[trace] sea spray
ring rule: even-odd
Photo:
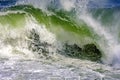
[[[117,37],[111,34],[114,34],[110,32],[109,28],[105,28],[107,27],[100,22],[102,21],[97,20],[93,17],[89,11],[92,9],[96,9],[95,7],[93,8],[92,5],[91,7],[89,3],[91,3],[99,4],[100,5],[98,6],[101,7],[101,8],[105,6],[104,4],[100,4],[99,3],[99,1],[86,1],[76,0],[76,4],[74,1],[73,5],[74,3],[74,10],[75,8],[76,15],[79,19],[80,21],[82,20],[88,25],[89,29],[91,28],[92,30],[91,31],[95,32],[95,35],[96,33],[99,37],[99,40],[96,39],[96,41],[94,37],[94,39],[99,45],[99,46],[103,52],[103,56],[102,59],[103,63],[108,64],[110,64],[114,66],[116,64],[118,65],[120,61],[119,55],[120,57],[119,51],[120,53],[119,47],[120,49],[118,39],[119,38],[115,38]],[[108,1],[102,1],[102,3],[106,3]],[[119,23],[115,24],[117,26],[120,24],[117,24]],[[102,17],[102,14],[101,15]]]
[[[109,66],[95,62],[90,61],[89,59],[92,55],[96,62],[96,60],[101,58],[100,50],[106,55],[105,60],[101,59],[104,61],[110,57],[103,51],[111,51],[112,54],[110,56],[113,59],[105,61],[109,64],[110,64],[119,69],[119,46],[117,42],[116,37],[118,38],[117,32],[119,34],[119,24],[116,24],[119,20],[116,14],[116,20],[112,19],[114,21],[110,21],[116,25],[110,27],[114,30],[114,26],[118,31],[113,35],[109,27],[104,25],[103,23],[97,20],[92,16],[91,17],[90,13],[86,10],[92,8],[92,9],[101,7],[100,8],[104,7],[104,3],[111,0],[64,0],[66,1],[60,0],[16,0],[19,1],[23,1],[20,6],[17,2],[16,5],[11,8],[6,8],[0,17],[0,58],[0,72],[0,79],[5,80],[37,80],[41,79],[42,80],[59,79],[63,80],[67,79],[74,80],[74,79],[79,80],[120,80],[120,71]],[[77,57],[84,52],[85,58],[87,55],[87,60],[83,60]],[[51,3],[53,8],[57,10],[47,10]],[[54,59],[53,57],[55,54],[60,58]],[[70,3],[70,6],[63,3],[61,1]],[[58,51],[64,51],[63,54],[59,55]],[[8,1],[12,2],[13,0],[2,0],[4,1]],[[103,33],[100,33],[99,29],[103,30]],[[114,44],[113,37],[117,44]],[[108,42],[113,44],[113,46],[109,45]],[[107,12],[105,7],[103,12]],[[19,10],[19,12],[11,13]],[[65,54],[71,55],[67,57]],[[10,11],[4,14],[5,11]],[[99,14],[104,17],[100,12]],[[91,6],[90,4],[94,5],[96,6]],[[97,26],[98,29],[96,29],[96,24]],[[69,13],[73,15],[69,15]],[[61,41],[61,43],[57,42]],[[112,53],[116,53],[116,55]],[[114,59],[112,55],[114,55]],[[106,23],[106,21],[103,22]],[[11,6],[6,6],[9,7]],[[46,12],[43,11],[48,11]]]
[[[43,10],[47,10],[49,6],[47,5],[50,4],[57,4],[57,5],[53,7],[58,8],[58,12],[59,11],[63,9],[66,11],[68,11],[68,12],[72,10],[75,10],[76,14],[77,18],[78,17],[86,23],[88,27],[88,29],[92,28],[93,30],[93,34],[96,33],[98,37],[99,35],[101,39],[99,40],[92,39],[98,44],[99,44],[100,48],[103,52],[103,53],[105,56],[106,57],[102,59],[104,63],[111,64],[113,64],[114,60],[115,62],[116,60],[114,57],[114,56],[118,55],[119,50],[118,50],[114,49],[116,47],[118,48],[116,49],[119,49],[118,41],[116,40],[114,36],[112,36],[112,34],[108,31],[110,30],[105,30],[104,26],[98,21],[95,21],[97,20],[93,18],[88,11],[90,8],[94,8],[89,6],[91,5],[88,4],[93,3],[99,4],[99,1],[95,1],[89,0],[90,1],[84,0],[85,1],[81,0],[74,0],[76,1],[70,0],[65,1],[57,0],[59,1],[55,0],[48,0],[50,1],[46,0],[48,1],[38,0],[40,1],[36,0],[35,1],[29,0],[21,0],[24,2],[21,2],[20,0],[15,4],[17,5],[24,4],[29,5],[27,4],[32,5],[35,7]],[[69,2],[70,5],[65,5],[67,4],[62,2]],[[98,6],[102,8],[105,5],[103,4]],[[37,32],[39,32],[36,29],[34,30]],[[86,41],[90,42],[89,41],[88,38]],[[106,3],[106,1],[102,2],[105,3]],[[100,31],[101,29],[102,33]],[[116,46],[114,47],[113,49],[113,46]],[[78,20],[77,22],[79,22]],[[116,59],[118,60],[120,59]],[[41,3],[38,3],[39,2]],[[111,58],[113,59],[110,59]],[[104,59],[106,60],[103,60]]]
[[[48,57],[46,56],[50,57],[51,55],[51,57],[55,55],[57,53],[56,48],[57,50],[57,43],[55,35],[48,31],[44,25],[40,25],[40,24],[36,22],[34,18],[29,18],[27,19],[26,28],[28,29],[26,29],[28,32],[28,37],[27,38],[28,42],[28,46],[30,50],[31,48],[33,52],[38,53],[35,55],[40,54],[41,56],[39,57]]]
[[[119,57],[118,57],[120,54],[119,55],[120,49],[119,51],[120,46],[119,48],[119,43],[115,37],[114,39],[114,36],[109,32],[105,29],[101,23],[97,21],[96,21],[89,13],[85,15],[81,15],[80,18],[81,19],[87,24],[88,24],[89,27],[93,29],[94,32],[95,30],[96,34],[98,34],[101,38],[102,39],[97,41],[97,42],[103,51],[104,53],[104,55],[102,59],[104,63],[108,64],[112,64],[114,67],[114,64],[119,64],[120,60],[119,62]]]
[[[30,59],[37,57],[39,52],[40,51],[36,52],[38,54],[33,54],[35,53],[28,48],[31,43],[32,45],[32,42],[35,43],[34,40],[35,39],[31,39],[28,37],[32,35],[31,32],[33,30],[35,30],[38,35],[40,36],[40,40],[43,45],[45,45],[44,49],[47,49],[48,53],[46,54],[50,56],[50,54],[49,54],[50,52],[52,57],[54,53],[55,54],[56,49],[55,51],[56,40],[55,35],[51,33],[46,29],[44,25],[41,25],[38,23],[37,22],[34,18],[33,19],[31,15],[31,17],[26,14],[25,23],[25,25],[20,25],[23,27],[14,27],[13,29],[13,26],[8,24],[4,25],[1,24],[0,26],[1,32],[0,31],[1,39],[0,37],[1,46],[0,44],[1,48],[0,50],[1,54],[1,57],[5,58],[3,57],[9,58],[7,57],[23,58],[32,58]],[[7,12],[6,15],[3,16],[5,16],[10,14],[14,14],[10,12],[11,13]],[[48,46],[46,44],[48,44],[51,46]],[[17,14],[16,12],[15,14]],[[47,43],[45,44],[43,43]]]

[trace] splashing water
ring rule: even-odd
[[[95,21],[92,17],[84,15],[83,14],[80,18],[84,20],[98,35],[102,37],[104,37],[106,43],[105,45],[103,41],[103,43],[99,42],[99,44],[104,51],[106,58],[107,59],[103,60],[105,63],[110,64],[114,64],[112,65],[117,64],[119,64],[120,62],[120,56],[119,58],[120,54],[120,48],[119,50],[120,47],[118,41],[113,37],[115,36],[111,36],[113,35],[108,32],[107,33],[107,29],[106,31],[99,22]]]
[[[104,25],[101,24],[100,21],[95,21],[97,20],[93,18],[88,11],[91,2],[97,4],[99,3],[99,1],[85,0],[65,0],[67,1],[61,0],[57,0],[59,1],[53,0],[46,1],[40,0],[34,0],[36,1],[30,0],[18,0],[18,3],[17,1],[16,5],[25,4],[30,4],[38,8],[43,9],[47,9],[48,5],[52,2],[54,2],[54,4],[59,4],[55,6],[60,6],[55,8],[61,8],[67,11],[72,11],[70,10],[75,9],[76,13],[77,16],[86,23],[89,27],[93,29],[93,30],[97,35],[101,37],[101,40],[95,41],[97,42],[104,53],[105,56],[102,58],[103,62],[107,64],[111,64],[115,65],[120,63],[119,54],[120,50],[119,49],[119,43],[116,38],[115,39],[113,35],[104,28]],[[40,29],[36,29],[37,32],[41,32],[40,33],[43,40],[41,41],[46,41],[47,43],[52,42],[49,44],[54,44],[55,40],[56,39],[54,39],[50,36],[48,35],[48,37],[43,37],[47,34],[48,34],[47,31],[46,31],[42,28]],[[33,27],[35,26],[39,26],[40,25],[33,24],[31,23],[34,21],[29,21],[28,19],[27,24],[31,24],[26,26],[30,28],[32,24],[32,28]],[[105,3],[108,1],[103,1],[101,2]],[[102,6],[105,4],[102,4],[98,6]],[[46,34],[41,34],[43,33],[43,30],[45,33]],[[40,2],[39,4],[37,3]],[[10,49],[9,47],[8,50]],[[7,32],[9,32],[8,30]],[[16,36],[18,36],[17,34]]]
[[[54,79],[62,79],[60,80],[68,79],[75,80],[73,79],[80,80],[104,80],[102,79],[109,80],[119,80],[120,71],[116,69],[118,68],[119,70],[120,62],[120,45],[118,39],[110,31],[108,26],[106,29],[106,27],[101,21],[96,19],[89,11],[89,10],[94,7],[89,4],[91,3],[95,3],[96,5],[99,4],[97,7],[103,8],[104,5],[107,1],[100,0],[102,1],[101,5],[99,0],[93,1],[95,0],[17,0],[16,7],[9,8],[2,12],[0,12],[0,68],[0,78],[3,80],[29,80],[33,79],[35,80],[39,79],[44,80],[49,80],[51,76],[53,80]],[[105,64],[109,64],[116,68],[114,69],[109,66],[86,60],[77,59],[71,58],[58,54],[58,52],[64,46],[60,43],[66,43],[67,40],[71,44],[75,43],[81,47],[83,47],[84,43],[86,44],[91,43],[96,43],[96,45],[99,45],[99,49],[103,52],[103,56],[102,60]],[[55,8],[57,12],[52,11],[54,12],[48,10],[48,9],[51,5]],[[94,38],[94,34],[97,34],[98,39]],[[58,39],[61,39],[62,34],[62,38],[66,38],[64,41]],[[77,22],[83,23],[81,25],[77,24]],[[77,19],[73,17],[74,16],[78,17],[77,18]],[[25,6],[27,5],[33,5],[31,6]],[[62,11],[66,13],[62,14]],[[115,24],[118,26],[119,28],[119,24]],[[120,20],[116,17],[117,19],[115,20]],[[103,16],[102,14],[99,16]]]
[[[78,16],[80,20],[82,20],[91,28],[92,28],[95,33],[101,37],[101,40],[97,40],[97,42],[101,48],[104,53],[104,55],[102,59],[105,64],[111,64],[115,67],[118,67],[120,64],[120,45],[117,39],[118,38],[113,37],[115,36],[111,34],[113,33],[107,31],[104,25],[102,25],[102,23],[94,18],[89,11],[88,12],[90,6],[89,6],[90,4],[88,3],[92,2],[98,4],[100,5],[98,6],[100,7],[101,5],[101,7],[105,5],[103,4],[99,4],[99,3],[99,1],[95,1],[89,0],[90,1],[84,0],[85,1],[77,0],[75,1],[77,2],[75,7],[76,11],[76,15]],[[102,3],[106,3],[108,1],[101,1]]]
[[[51,46],[48,47],[49,51],[49,53],[55,52],[56,51],[55,48],[53,48],[56,44],[56,40],[55,35],[51,33],[46,29],[44,25],[38,25],[40,24],[36,22],[35,19],[29,16],[26,16],[25,20],[25,24],[24,27],[20,28],[16,28],[14,29],[10,27],[12,26],[8,24],[4,26],[4,25],[1,24],[0,27],[1,32],[0,33],[1,36],[0,41],[1,45],[0,46],[0,57],[5,58],[11,57],[20,58],[29,58],[31,59],[36,57],[34,56],[36,55],[37,58],[38,55],[36,54],[34,55],[33,52],[28,49],[28,44],[29,46],[28,42],[31,41],[33,41],[28,38],[28,37],[30,34],[30,33],[32,30],[33,29],[37,32],[40,37],[40,41],[43,43],[45,42],[49,44],[54,45],[53,47]],[[8,15],[9,14],[13,14],[11,13],[17,14],[17,12],[7,12],[4,14]],[[21,13],[23,13],[22,11]]]

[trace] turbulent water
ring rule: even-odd
[[[92,0],[10,0],[4,0],[0,2],[0,79],[3,80],[120,80],[120,48],[120,18],[119,20],[120,14],[120,7],[113,5],[111,8],[110,5],[105,5],[106,1],[102,0],[101,6],[99,0],[94,1]],[[76,49],[80,51],[87,44],[94,44],[99,50],[102,54],[100,61],[93,62],[87,58],[87,60],[79,58],[67,56],[67,54],[74,52],[77,53]],[[65,51],[66,48],[65,43],[71,49],[69,46],[74,45],[72,50]],[[92,3],[99,5],[93,7]]]

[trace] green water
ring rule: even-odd
[[[7,19],[11,21],[10,25],[11,23],[12,25],[12,21],[16,27],[17,25],[18,27],[18,23],[21,24],[20,22],[21,21],[21,22],[23,21],[24,23],[24,20],[22,20],[25,16],[25,14],[29,15],[30,16],[32,15],[39,23],[45,25],[48,29],[50,31],[53,33],[55,33],[59,40],[65,41],[69,41],[73,43],[77,43],[83,45],[89,43],[95,43],[94,39],[100,38],[94,33],[93,33],[91,29],[89,29],[89,27],[82,21],[79,22],[81,23],[76,22],[76,19],[73,18],[76,18],[69,13],[70,12],[65,13],[64,11],[58,12],[60,11],[56,12],[56,10],[53,14],[53,12],[49,12],[52,14],[49,14],[46,12],[39,9],[36,9],[31,6],[27,6],[25,5],[23,6],[17,6],[9,8],[9,10],[13,11],[18,10],[25,11],[26,13],[24,14],[25,13],[20,14],[21,13],[16,14],[17,17],[15,17],[15,16],[11,18],[14,20]],[[4,16],[6,17],[9,15]],[[20,21],[16,21],[19,20],[20,20]],[[4,22],[6,22],[5,20]],[[69,16],[71,17],[68,17]],[[68,38],[65,38],[66,37]]]
[[[0,22],[3,26],[8,25],[11,27],[15,28],[18,27],[23,27],[25,24],[25,14],[23,13],[18,13],[16,14],[10,13],[6,15],[0,15]]]
[[[18,79],[29,80],[30,78],[35,79],[43,78],[43,80],[46,80],[46,76],[59,76],[57,75],[58,73],[60,77],[67,77],[68,75],[63,76],[65,75],[61,72],[62,69],[65,74],[69,74],[69,71],[73,72],[70,77],[74,77],[75,74],[78,78],[80,76],[82,80],[93,80],[97,79],[103,80],[101,79],[110,80],[119,80],[119,71],[115,70],[113,70],[110,66],[106,66],[103,64],[95,62],[91,62],[89,57],[93,57],[96,61],[98,57],[100,60],[102,56],[103,57],[101,48],[97,42],[101,39],[101,42],[103,38],[103,42],[99,43],[101,44],[108,44],[104,42],[104,35],[102,39],[100,36],[101,34],[96,31],[86,23],[82,20],[78,19],[74,13],[64,11],[58,11],[50,10],[46,11],[36,8],[32,6],[22,5],[24,6],[19,5],[21,6],[15,6],[7,9],[2,13],[6,13],[6,11],[10,11],[11,12],[3,15],[0,15],[0,24],[1,24],[0,28],[3,27],[8,27],[13,28],[9,30],[5,30],[9,32],[4,32],[4,28],[0,34],[2,35],[2,38],[0,38],[1,47],[0,52],[2,57],[3,53],[4,55],[9,57],[10,56],[12,60],[7,59],[9,60],[1,61],[5,59],[1,59],[0,65],[3,66],[1,71],[6,71],[6,67],[8,71],[1,74],[3,77],[5,74],[5,79],[8,77],[7,73],[11,74],[11,69],[14,74],[9,76],[12,80],[12,77],[16,79]],[[42,47],[48,47],[42,49],[45,50],[49,47],[54,48],[53,44],[49,44],[52,38],[57,40],[54,40],[56,41],[66,43],[71,43],[64,49],[68,49],[67,51],[75,54],[70,54],[70,56],[61,55],[57,54],[56,55],[52,54],[52,58],[47,57],[49,58],[45,59],[50,63],[45,62],[44,58],[38,58],[39,56],[39,52],[34,52],[34,47],[38,49],[39,50],[41,46],[38,45],[42,45]],[[116,20],[114,16],[112,16],[114,11],[108,9],[107,13],[105,9],[98,9],[100,10],[91,11],[92,16],[97,20],[100,20],[100,22],[105,26],[106,24],[105,28],[109,28],[107,25],[114,25],[112,24],[114,23],[110,23],[112,18],[114,17],[113,21]],[[34,28],[35,24],[38,27],[44,27],[40,25],[44,25],[45,29],[39,28],[37,28],[33,29],[33,32],[28,29],[32,27],[33,26]],[[48,42],[43,42],[43,44],[40,40],[41,36],[42,32],[43,34],[42,38],[47,38]],[[19,60],[13,58],[15,57],[19,58],[23,57],[31,60],[26,61],[23,59],[19,61]],[[33,46],[33,51],[29,49],[28,50],[29,44],[29,40]],[[84,60],[78,57],[82,52],[86,53],[81,56],[87,60]],[[29,19],[34,22],[32,22],[26,21]],[[40,77],[41,74],[44,74],[44,77]],[[39,60],[43,60],[43,63],[39,62]],[[34,37],[30,39],[28,36],[31,36]],[[35,61],[33,60],[34,56],[35,55]],[[61,65],[65,65],[63,67],[59,66]],[[97,28],[102,26],[96,26]],[[104,33],[103,35],[107,32],[103,31]],[[31,35],[27,34],[31,32]],[[46,70],[48,70],[48,73],[46,73]],[[77,59],[76,59],[76,54],[77,56],[78,54]],[[55,36],[52,35],[53,32]],[[75,43],[77,45],[72,45]],[[69,53],[64,52],[64,53],[69,54]],[[75,57],[69,57],[71,56],[75,56]],[[52,64],[56,64],[52,66],[51,67]],[[47,29],[48,32],[46,32],[46,29]],[[37,43],[37,45],[35,44],[33,43]],[[109,38],[108,36],[107,41]],[[56,42],[56,45],[58,45]],[[37,57],[38,60],[36,60]],[[34,19],[36,20],[31,20]],[[39,32],[34,32],[37,31]],[[40,72],[43,71],[42,73]],[[55,75],[54,72],[56,73]]]

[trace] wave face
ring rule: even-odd
[[[0,57],[9,57],[26,58],[30,58],[43,57],[47,56],[47,58],[51,57],[56,56],[59,51],[62,51],[63,45],[65,43],[72,44],[76,44],[80,47],[83,47],[84,45],[94,43],[97,47],[102,53],[103,55],[101,59],[103,63],[110,64],[114,66],[114,67],[118,67],[120,63],[120,40],[119,36],[120,32],[119,30],[120,26],[120,18],[119,20],[120,14],[120,8],[118,5],[112,4],[110,5],[115,5],[111,7],[109,4],[103,4],[96,6],[100,1],[84,0],[45,0],[20,0],[14,1],[16,0],[10,1],[12,2],[6,0],[6,4],[4,1],[0,4],[5,3],[5,5],[3,4],[1,8],[2,9],[0,13],[0,26],[1,30],[0,35],[1,35],[0,40],[1,45],[0,46]],[[105,3],[108,1],[103,1],[103,3]],[[94,3],[96,5],[91,5]]]

